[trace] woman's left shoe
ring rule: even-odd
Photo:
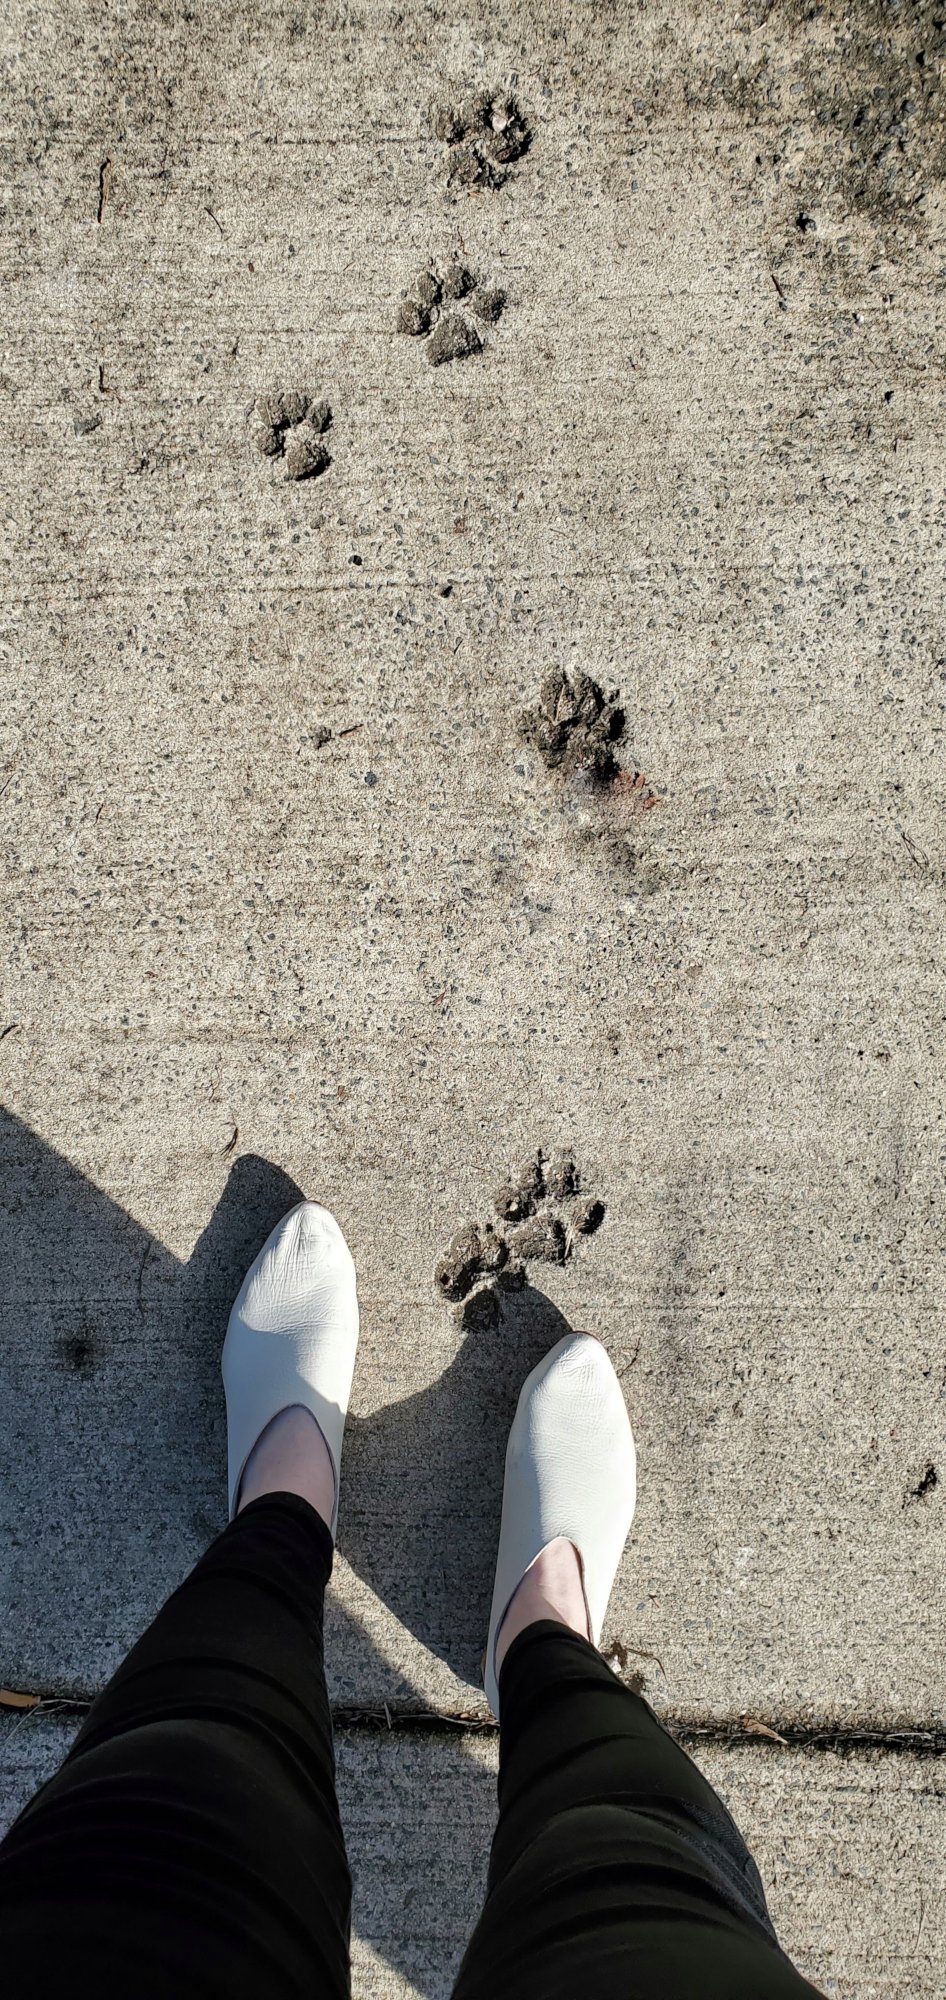
[[[229,1515],[235,1517],[244,1469],[256,1443],[275,1416],[296,1405],[307,1409],[319,1425],[331,1458],[336,1487],[329,1530],[335,1538],[341,1452],[359,1333],[359,1315],[354,1263],[341,1229],[327,1209],[307,1200],[296,1207],[276,1226],[245,1278],[230,1315],[222,1361],[228,1423]]]
[[[558,1342],[531,1373],[522,1388],[507,1447],[501,1524],[484,1674],[486,1693],[493,1712],[499,1718],[497,1638],[517,1589],[540,1555],[556,1541],[571,1543],[579,1560],[590,1642],[597,1646],[618,1565],[633,1521],[636,1493],[636,1457],[632,1431],[620,1383],[602,1343],[587,1333],[571,1333]]]

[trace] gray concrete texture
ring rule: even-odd
[[[815,1753],[762,1744],[695,1746],[696,1759],[724,1798],[757,1855],[779,1936],[797,1964],[833,2000],[942,2000],[946,1941],[946,1788],[941,1761],[909,1755]],[[482,1901],[495,1806],[496,1739],[493,1735],[439,1736],[341,1730],[337,1744],[339,1796],[354,1880],[352,1971],[357,2000],[445,2000]],[[44,1716],[0,1720],[0,1832],[56,1766],[70,1743],[75,1723]]]
[[[303,1191],[335,1209],[356,1253],[364,1309],[330,1618],[331,1689],[340,1703],[477,1712],[504,1430],[525,1368],[569,1323],[598,1331],[620,1370],[640,1446],[640,1506],[607,1632],[660,1711],[689,1724],[944,1729],[944,937],[944,148],[941,16],[931,4],[701,4],[348,7],[4,8],[3,600],[0,615],[2,926],[3,1600],[0,1685],[91,1694],[224,1518],[224,1427],[216,1364],[230,1299],[267,1226]],[[471,1323],[436,1296],[433,1269],[457,1226],[487,1217],[510,1165],[570,1145],[605,1224]],[[614,783],[549,771],[518,725],[548,671],[571,668],[620,691],[628,719]],[[436,368],[394,319],[414,272],[457,258],[507,297],[479,352]],[[498,189],[447,180],[461,148],[436,136],[430,108],[481,87],[513,89],[532,137]],[[299,483],[256,448],[261,393],[300,387],[332,404],[328,470]],[[883,1819],[894,1767],[851,1765]]]

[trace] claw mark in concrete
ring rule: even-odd
[[[145,1312],[144,1293],[144,1281],[146,1268],[154,1246],[154,1240],[149,1238],[145,1245],[138,1273],[137,1288],[137,1301],[139,1313],[143,1316]]]
[[[458,105],[440,104],[433,109],[432,119],[433,133],[448,146],[447,184],[452,190],[470,192],[502,188],[509,176],[509,168],[527,152],[531,142],[531,131],[515,97],[505,90],[480,90]]]
[[[922,1472],[916,1484],[909,1489],[904,1502],[905,1506],[913,1502],[923,1502],[939,1483],[939,1477],[936,1467],[932,1462],[928,1462]]]
[[[302,390],[278,390],[259,397],[255,405],[258,427],[255,433],[255,442],[259,451],[268,458],[284,460],[287,480],[302,480],[318,476],[331,465],[331,457],[324,441],[324,434],[332,424],[333,414],[329,404]]]
[[[497,1229],[492,1222],[465,1225],[457,1232],[435,1269],[435,1285],[444,1298],[461,1306],[462,1326],[492,1326],[499,1321],[501,1292],[522,1288],[526,1281],[526,1266],[535,1260],[564,1265],[581,1236],[595,1233],[605,1218],[605,1205],[599,1198],[583,1193],[580,1172],[570,1149],[562,1149],[548,1156],[537,1150],[504,1179],[495,1195],[496,1213],[506,1232]]]
[[[505,294],[501,289],[478,284],[467,267],[459,262],[451,262],[441,272],[428,268],[416,273],[403,295],[397,310],[396,330],[409,336],[425,338],[425,355],[432,366],[464,358],[481,351],[484,343],[483,328],[497,322],[506,306]]]
[[[113,176],[112,158],[108,157],[100,163],[99,172],[99,185],[97,215],[97,223],[102,224],[105,208],[110,194]]]

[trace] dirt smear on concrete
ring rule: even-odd
[[[946,10],[940,0],[860,0],[852,7],[843,0],[745,0],[730,36],[712,64],[681,43],[678,94],[688,114],[705,113],[710,137],[724,128],[756,138],[755,168],[781,194],[787,228],[794,213],[816,223],[823,204],[855,222],[858,218],[883,230],[888,255],[909,249],[923,230],[927,193],[946,178],[946,124],[943,101],[943,67],[946,56]],[[675,90],[669,85],[659,93],[659,113],[673,113]]]

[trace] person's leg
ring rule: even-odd
[[[331,1723],[322,1666],[322,1601],[332,1562],[332,1541],[324,1521],[298,1495],[278,1494],[256,1500],[231,1523],[157,1617],[93,1707],[64,1765],[24,1811],[0,1847],[0,1955],[10,2000],[35,1993],[246,1996],[347,1995],[350,1883],[335,1795]]]
[[[601,1345],[585,1334],[561,1341],[525,1383],[510,1435],[486,1668],[487,1692],[500,1721],[499,1819],[492,1849],[485,1906],[458,1975],[453,2000],[570,2000],[585,1988],[601,2000],[793,2000],[814,1992],[785,1958],[774,1936],[757,1870],[727,1810],[681,1747],[665,1731],[644,1701],[622,1685],[595,1649],[610,1591],[634,1511],[636,1470],[634,1446],[620,1385]]]
[[[280,1225],[248,1275],[232,1313],[224,1358],[231,1468],[231,1524],[164,1608],[94,1705],[63,1767],[28,1806],[0,1846],[0,1958],[9,1995],[133,1993],[147,2000],[190,1994],[223,2000],[347,1995],[350,1880],[335,1794],[331,1721],[323,1670],[321,1609],[331,1567],[342,1432],[358,1331],[353,1266],[337,1224],[314,1204],[303,1204]]]
[[[757,1869],[721,1800],[641,1699],[620,1683],[588,1640],[557,1621],[530,1624],[512,1641],[501,1668],[500,1814],[491,1854],[486,1903],[457,1979],[453,2000],[565,2000],[585,1989],[598,2000],[767,2000],[800,2000],[815,1993],[782,1953],[772,1930]]]

